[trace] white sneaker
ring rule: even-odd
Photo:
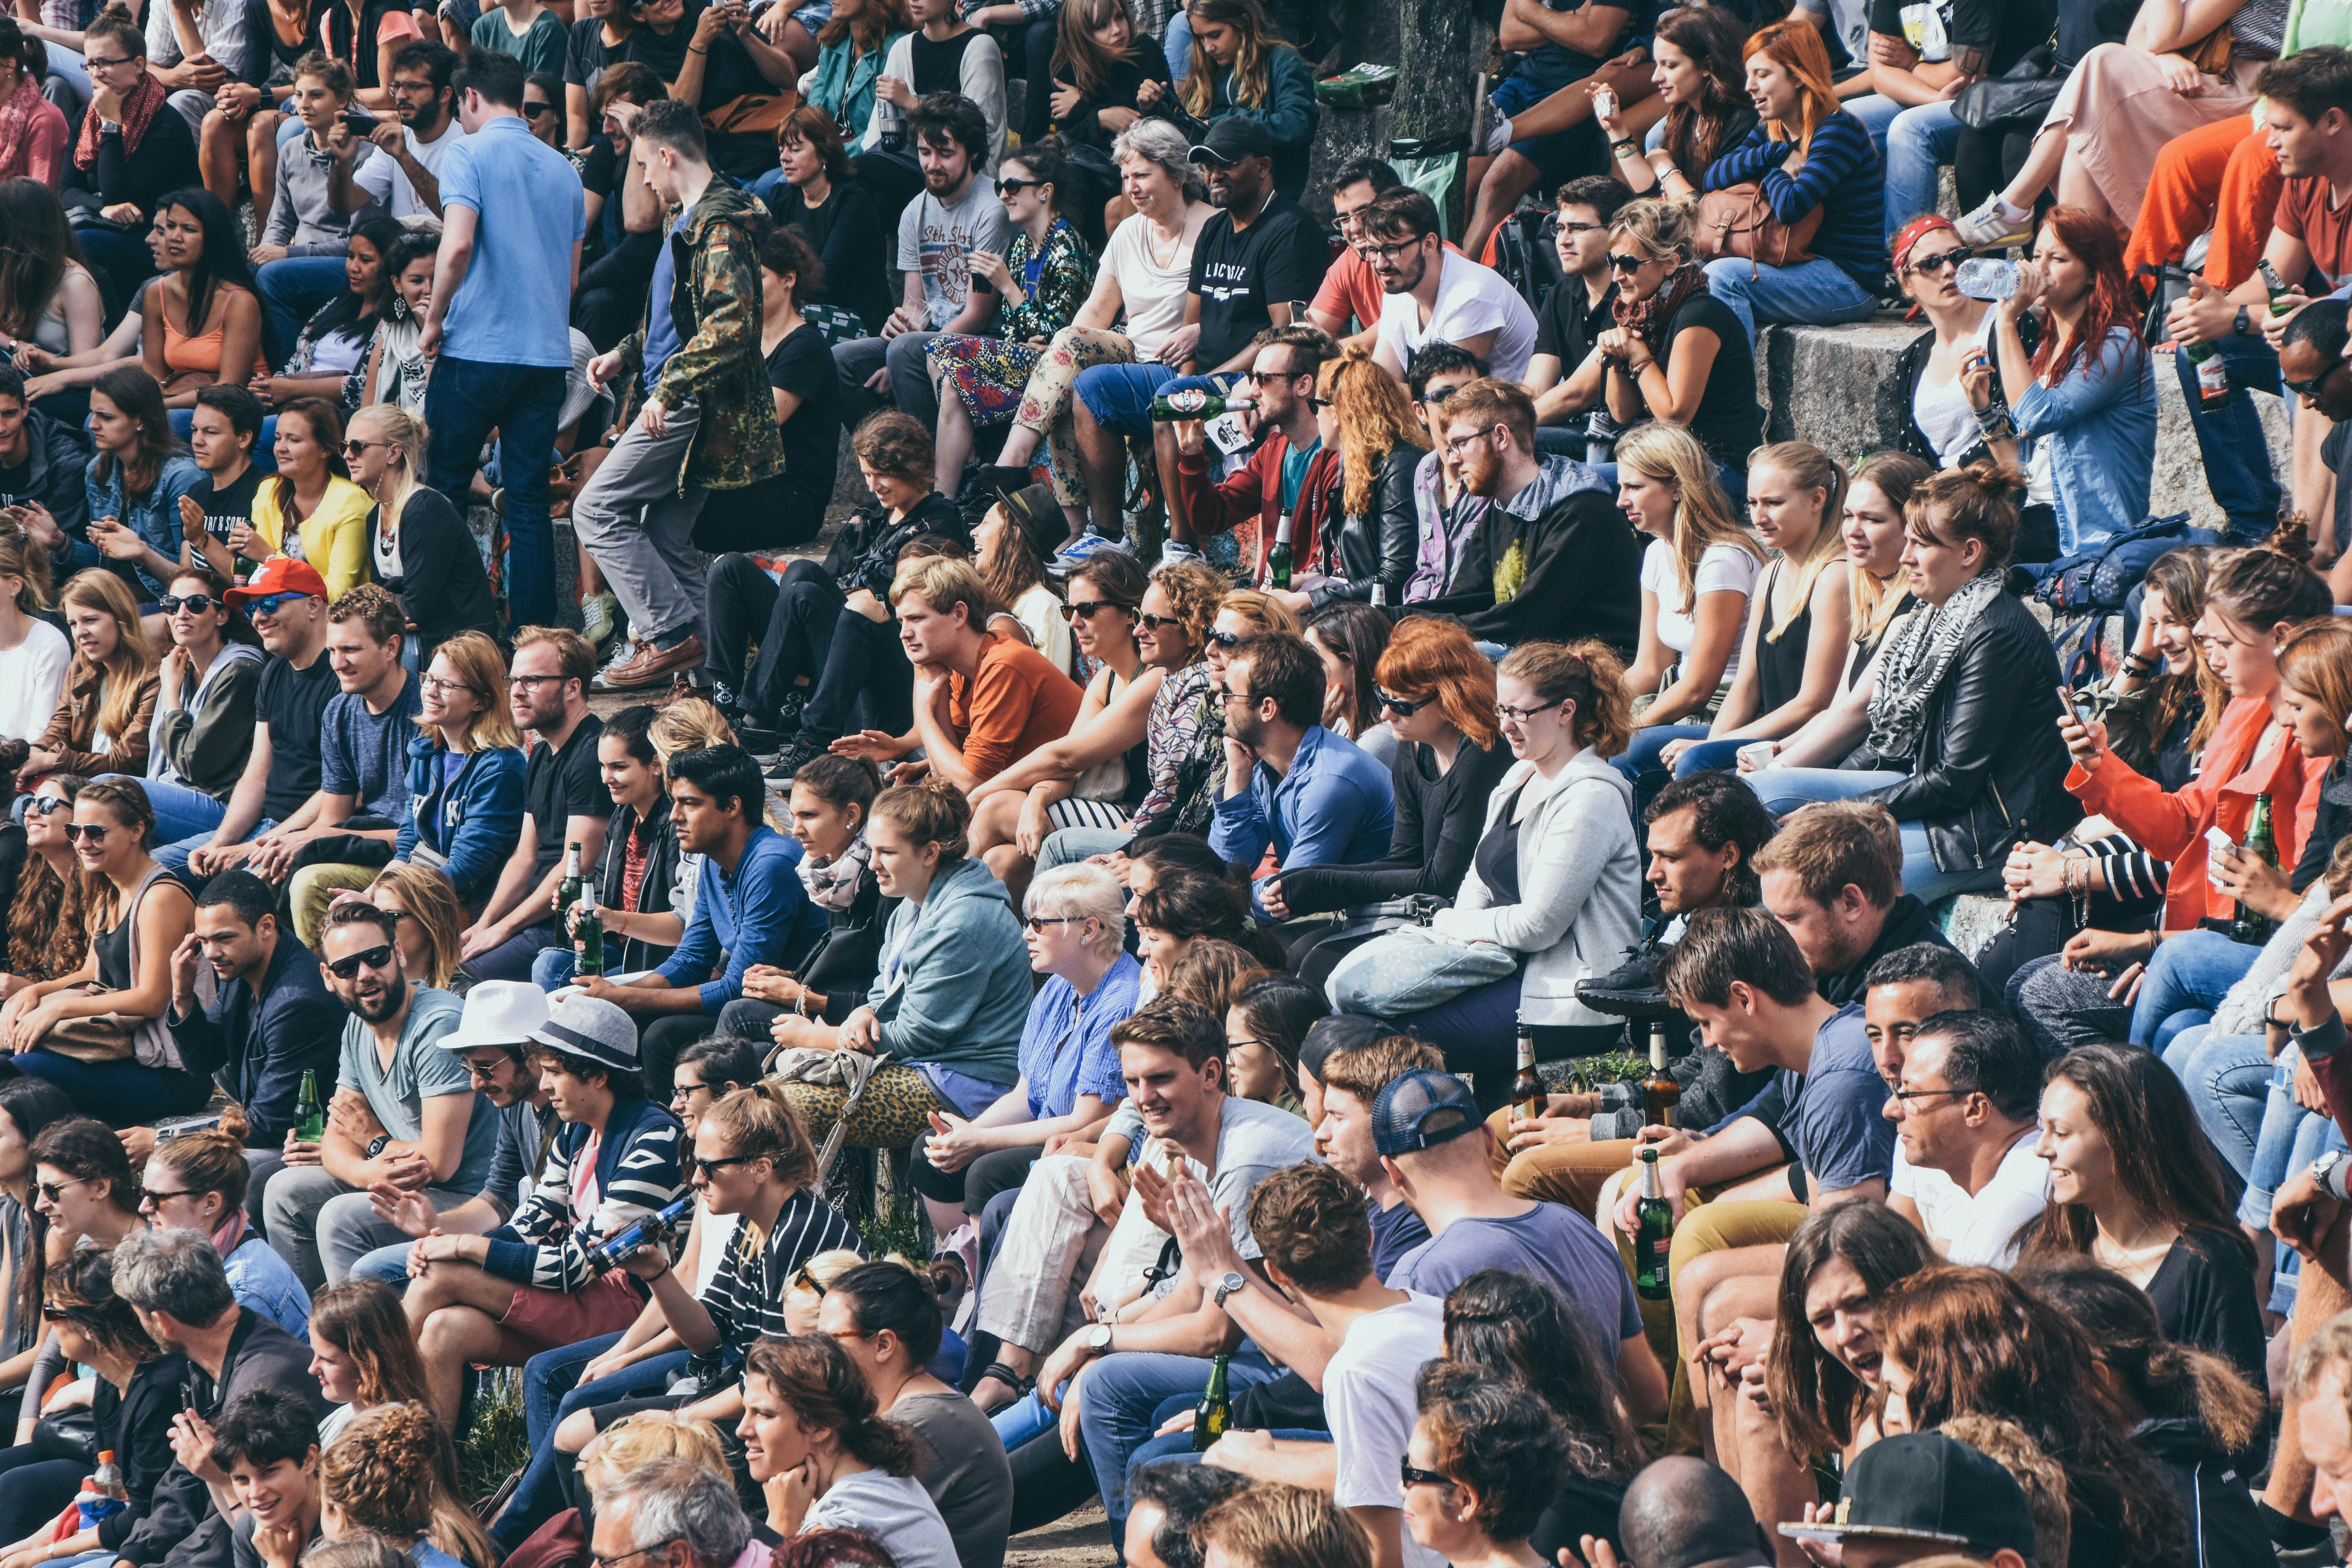
[[[1990,248],[2031,242],[2032,234],[2031,213],[2022,221],[2009,218],[1999,195],[1995,194],[1987,197],[1980,205],[1958,219],[1955,226],[1959,237],[1972,247]]]
[[[610,656],[589,683],[589,690],[596,692],[606,692],[623,689],[612,687],[605,681],[607,674],[633,661],[637,656],[643,645],[639,638],[629,637],[617,639]]]

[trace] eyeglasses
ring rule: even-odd
[[[742,1154],[714,1159],[707,1159],[698,1156],[692,1158],[692,1163],[706,1181],[709,1180],[717,1171],[767,1156],[761,1155]]]
[[[1041,933],[1047,925],[1074,923],[1079,917],[1044,917],[1029,916],[1023,919],[1021,923],[1032,933]]]
[[[1228,1040],[1225,1047],[1226,1054],[1230,1055],[1234,1051],[1244,1047],[1258,1047],[1271,1050],[1276,1048],[1266,1042],[1255,1039],[1245,1038],[1237,1040]]]
[[[352,438],[345,441],[342,449],[347,459],[355,459],[366,450],[374,447],[391,448],[392,444],[385,442],[373,442]]]
[[[131,63],[131,57],[95,57],[85,54],[83,57],[85,68],[89,69],[102,69],[111,67]]]
[[[665,1549],[680,1538],[669,1538],[646,1548],[643,1548],[614,1557],[606,1557],[591,1552],[589,1555],[592,1563],[602,1568],[614,1568],[634,1559]]]
[[[1562,698],[1530,708],[1521,709],[1497,703],[1495,710],[1498,721],[1506,722],[1524,722],[1536,714],[1560,706],[1568,699]]]
[[[69,806],[71,803],[61,797],[36,797],[27,802],[27,813],[45,816]]]
[[[1634,255],[1611,253],[1608,257],[1608,266],[1612,272],[1629,272],[1637,270],[1655,258]]]
[[[1408,1459],[1400,1459],[1400,1472],[1402,1484],[1407,1487],[1421,1485],[1453,1487],[1455,1482],[1440,1473],[1412,1466]]]
[[[57,1203],[66,1188],[76,1185],[85,1184],[82,1180],[77,1178],[59,1183],[37,1183],[34,1189],[40,1198],[53,1205]]]
[[[1411,700],[1396,696],[1376,686],[1374,689],[1381,705],[1385,709],[1393,711],[1399,718],[1409,718],[1436,700],[1434,697],[1417,700]]]
[[[159,608],[167,616],[176,615],[184,608],[193,615],[201,616],[207,614],[220,602],[208,594],[184,596],[165,595],[158,600]]]
[[[555,105],[548,102],[531,103],[526,102],[520,106],[521,114],[528,120],[535,120],[554,110]]]
[[[284,593],[249,600],[246,606],[249,617],[276,616],[286,605],[315,596],[299,593]]]
[[[1063,618],[1067,622],[1081,618],[1088,618],[1107,609],[1115,609],[1133,613],[1137,606],[1119,601],[1076,601],[1063,604],[1060,607]]]
[[[88,841],[93,847],[101,845],[111,829],[106,825],[67,824],[63,829],[65,836],[69,842]]]
[[[481,689],[464,682],[446,680],[437,677],[428,676],[423,679],[423,688],[438,696],[455,690],[461,690],[482,696]]]
[[[1601,230],[1605,226],[1600,224],[1562,221],[1558,221],[1555,226],[1557,233],[1564,235],[1573,235]]]
[[[1213,630],[1207,634],[1207,640],[1223,649],[1230,650],[1237,647],[1243,639],[1243,635],[1229,631]]]
[[[1246,708],[1255,708],[1259,702],[1273,700],[1265,695],[1252,692],[1228,692],[1225,697],[1226,705],[1230,707],[1237,703]]]
[[[194,1189],[180,1189],[165,1192],[159,1192],[142,1187],[141,1197],[141,1207],[159,1207],[162,1203],[174,1198],[193,1195]]]
[[[1007,198],[1022,190],[1039,187],[1047,183],[1037,179],[1024,180],[1008,177],[999,179],[994,185],[1000,199]]]
[[[1960,262],[1969,258],[1971,253],[1965,247],[1953,249],[1917,258],[1906,264],[1904,270],[1910,274],[1922,274],[1956,269]]]
[[[1241,373],[1239,380],[1261,385],[1300,378],[1309,375],[1312,372],[1289,370],[1271,372],[1260,372],[1254,369]]]
[[[509,687],[518,691],[535,689],[540,685],[551,682],[560,683],[572,678],[560,674],[530,676],[515,675],[509,677]]]
[[[338,978],[347,980],[353,978],[362,968],[380,969],[389,966],[393,960],[394,949],[391,944],[383,944],[327,963],[330,972]]]
[[[1446,449],[1458,457],[1465,446],[1472,442],[1490,437],[1493,431],[1501,426],[1496,426],[1481,429],[1461,437],[1449,437],[1445,442]]]

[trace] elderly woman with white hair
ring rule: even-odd
[[[1033,970],[1048,977],[1032,1002],[1019,1049],[1020,1078],[995,1103],[968,1121],[943,1110],[931,1114],[932,1129],[913,1143],[908,1173],[941,1237],[981,1214],[991,1196],[1020,1187],[1048,1141],[1058,1135],[1090,1136],[1126,1095],[1111,1030],[1139,1006],[1141,966],[1123,950],[1125,891],[1104,866],[1082,862],[1053,868],[1036,877],[1024,897],[1024,937]]]

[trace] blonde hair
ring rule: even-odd
[[[435,988],[448,989],[458,973],[465,912],[449,880],[439,872],[395,860],[383,868],[368,887],[369,896],[380,889],[390,890],[426,932],[431,953],[431,975],[426,984]]]
[[[887,596],[894,607],[908,594],[918,595],[935,614],[946,616],[960,603],[966,607],[968,623],[976,631],[985,634],[992,600],[978,571],[968,562],[941,554],[913,557],[898,565]]]
[[[778,1082],[766,1079],[732,1089],[711,1103],[703,1112],[698,1131],[708,1131],[725,1139],[733,1155],[771,1160],[776,1179],[793,1191],[809,1185],[817,1178],[816,1152],[810,1134],[798,1109]],[[757,1230],[747,1218],[741,1229]]]
[[[1228,591],[1218,603],[1219,611],[1231,611],[1248,621],[1261,632],[1279,632],[1297,636],[1303,635],[1300,622],[1290,609],[1263,592],[1244,588]]]
[[[1684,204],[1656,197],[1644,197],[1627,203],[1610,222],[1609,232],[1612,237],[1623,234],[1651,260],[1663,259],[1670,256],[1687,263],[1693,257],[1695,242],[1694,208]]]
[[[1024,897],[1023,909],[1026,914],[1081,921],[1093,918],[1102,929],[1094,948],[1097,956],[1115,959],[1122,946],[1126,928],[1124,888],[1108,868],[1086,860],[1056,866],[1036,875]]]
[[[840,1247],[813,1255],[793,1275],[783,1293],[783,1306],[814,1321],[823,1299],[823,1291],[814,1287],[829,1288],[840,1276],[867,1261],[859,1252]]]
[[[47,548],[36,546],[21,528],[12,527],[0,528],[0,575],[16,576],[23,581],[16,601],[20,611],[28,615],[52,607],[52,563]]]
[[[1613,649],[1594,638],[1570,644],[1538,642],[1521,645],[1502,660],[1496,675],[1520,680],[1547,702],[1573,701],[1570,734],[1580,746],[1590,747],[1604,759],[1622,753],[1629,743],[1633,729],[1630,695],[1624,689],[1622,659]]]
[[[604,1430],[596,1455],[581,1465],[583,1478],[593,1494],[634,1470],[660,1459],[683,1458],[718,1478],[731,1480],[722,1441],[717,1429],[709,1421],[668,1410],[646,1410],[625,1417]]]
[[[1193,1528],[1192,1538],[1204,1555],[1209,1545],[1219,1546],[1227,1559],[1244,1568],[1372,1568],[1375,1559],[1370,1535],[1351,1512],[1336,1505],[1329,1494],[1277,1482],[1248,1486],[1209,1509]]]
[[[1738,520],[1715,477],[1716,462],[1685,426],[1653,422],[1639,426],[1619,439],[1616,458],[1652,479],[1674,483],[1677,491],[1672,553],[1683,604],[1696,616],[1696,574],[1706,549],[1718,545],[1737,546],[1760,563],[1766,552]]]
[[[102,611],[114,620],[118,633],[117,647],[103,659],[100,702],[95,731],[118,751],[129,741],[139,704],[139,688],[155,667],[142,627],[137,601],[121,577],[109,571],[84,571],[68,581],[59,598],[64,607]],[[92,667],[77,642],[67,677],[67,700],[73,688],[101,671]]]
[[[1899,520],[1906,518],[1909,498],[1917,485],[1935,472],[1931,464],[1909,453],[1884,449],[1866,456],[1849,476],[1844,504],[1841,508],[1841,534],[1843,510],[1852,504],[1853,487],[1866,481],[1891,503]],[[1899,575],[1892,587],[1866,570],[1853,569],[1848,575],[1854,642],[1861,644],[1878,638],[1897,614],[1906,590]]]
[[[467,725],[467,742],[477,751],[496,748],[522,750],[522,738],[514,724],[509,709],[505,659],[490,637],[478,630],[467,630],[451,637],[435,648],[434,660],[446,659],[485,705]],[[419,715],[415,721],[438,748],[446,748],[440,729]],[[425,667],[429,673],[432,660]]]
[[[656,754],[656,773],[663,775],[671,758],[685,752],[723,745],[740,745],[739,738],[720,710],[707,699],[690,697],[661,706],[646,731],[646,740]],[[763,820],[779,833],[786,833],[789,827],[772,790],[763,799]]]
[[[1765,630],[1765,639],[1775,644],[1805,613],[1819,576],[1832,564],[1845,558],[1841,522],[1849,479],[1843,468],[1811,443],[1793,440],[1760,447],[1750,455],[1751,492],[1754,471],[1769,467],[1786,473],[1801,489],[1821,489],[1823,493],[1819,528],[1805,558],[1791,563],[1798,570],[1798,589],[1785,613]]]
[[[381,501],[382,516],[379,527],[394,532],[412,496],[425,487],[418,471],[430,437],[425,421],[394,403],[377,403],[361,408],[351,419],[345,434],[356,438],[363,426],[379,434],[388,445],[401,448],[391,496]]]
[[[1332,404],[1340,432],[1345,509],[1349,515],[1363,515],[1372,505],[1375,483],[1384,460],[1401,446],[1426,451],[1430,440],[1402,383],[1381,369],[1362,346],[1354,344],[1337,358],[1325,361],[1318,373],[1318,395]]]

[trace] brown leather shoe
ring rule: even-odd
[[[677,672],[699,666],[706,659],[706,647],[700,637],[691,635],[682,642],[665,650],[646,643],[640,643],[635,655],[625,663],[606,668],[595,679],[596,689],[605,690],[633,690],[667,682]]]

